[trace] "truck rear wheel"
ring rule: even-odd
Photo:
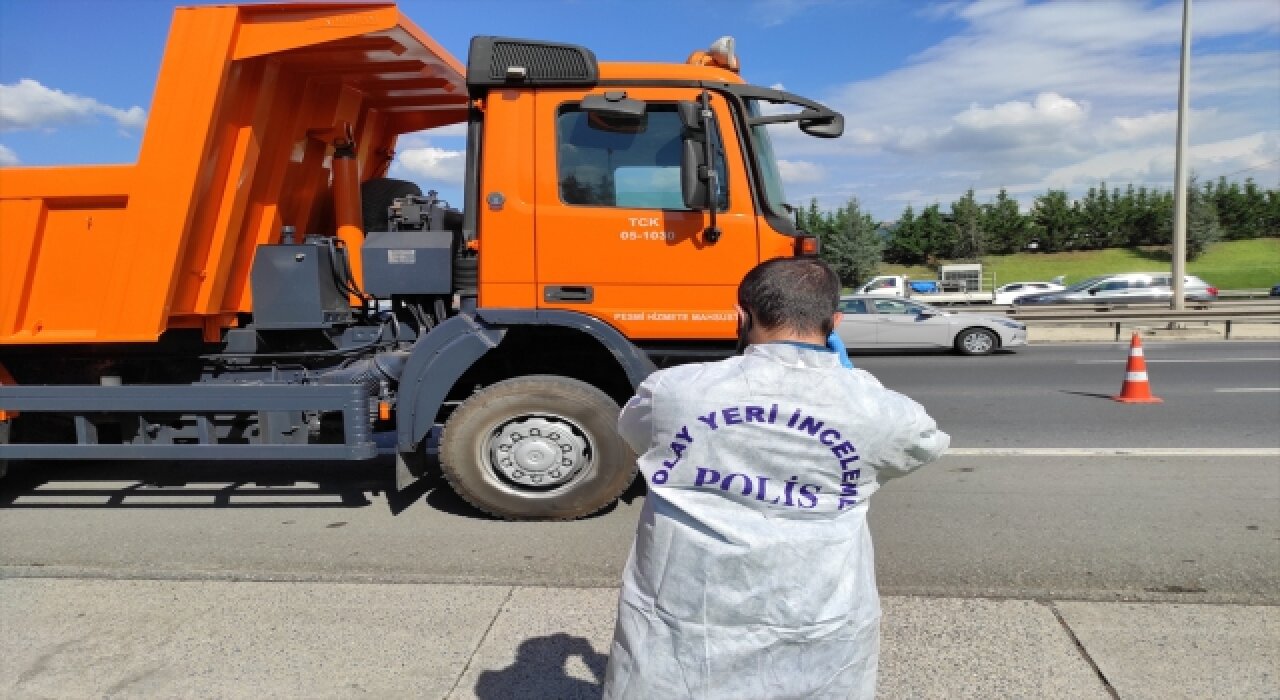
[[[617,404],[599,389],[580,381],[560,376],[538,375],[509,379],[490,386],[469,397],[448,419],[441,437],[439,454],[442,470],[455,492],[477,508],[501,518],[517,520],[566,520],[586,516],[611,504],[630,484],[636,472],[635,456],[616,431]]]

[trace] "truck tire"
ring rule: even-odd
[[[365,181],[361,186],[362,218],[363,230],[367,233],[371,231],[385,231],[389,228],[387,211],[393,200],[410,195],[421,195],[421,189],[417,184],[407,181],[390,178],[376,178]]]
[[[534,375],[502,381],[485,388],[468,398],[447,420],[440,440],[439,455],[442,471],[456,493],[482,511],[508,520],[569,520],[589,515],[611,504],[631,483],[636,473],[635,456],[616,431],[614,421],[619,407],[609,396],[589,384],[562,376]]]
[[[999,340],[996,335],[987,329],[974,327],[966,329],[960,332],[955,339],[955,349],[963,355],[986,355],[990,354],[999,347]]]

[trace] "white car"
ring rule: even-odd
[[[835,331],[848,349],[927,348],[952,348],[965,355],[987,355],[999,349],[1027,345],[1027,332],[1025,324],[1003,316],[991,314],[949,312],[911,300],[870,295],[849,295],[841,297],[840,308],[844,318]]]
[[[1065,285],[1048,282],[1015,282],[1002,285],[994,291],[993,304],[998,305],[1008,305],[1013,304],[1015,299],[1026,295],[1065,290]]]

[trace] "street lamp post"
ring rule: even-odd
[[[1172,310],[1181,310],[1185,308],[1184,291],[1187,221],[1187,164],[1189,81],[1191,42],[1191,0],[1183,0],[1182,39],[1175,161],[1174,210],[1172,250]]]

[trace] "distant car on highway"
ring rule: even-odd
[[[992,303],[998,305],[1011,305],[1016,298],[1031,294],[1051,292],[1065,290],[1065,285],[1048,282],[1016,282],[1003,285],[995,289]]]
[[[1013,302],[1015,306],[1066,304],[1114,304],[1167,302],[1172,299],[1171,277],[1169,273],[1125,273],[1096,276],[1082,281],[1056,292],[1038,293],[1016,298]],[[1194,302],[1207,303],[1216,300],[1219,290],[1196,276],[1186,275],[1184,279],[1184,299]]]
[[[1027,333],[1025,324],[997,315],[946,311],[908,299],[870,295],[849,295],[841,297],[840,308],[844,315],[836,332],[849,349],[953,348],[964,355],[987,355],[998,349],[1026,345]]]
[[[1274,297],[1280,297],[1280,284],[1277,284],[1272,287],[1270,291],[1269,296]]]

